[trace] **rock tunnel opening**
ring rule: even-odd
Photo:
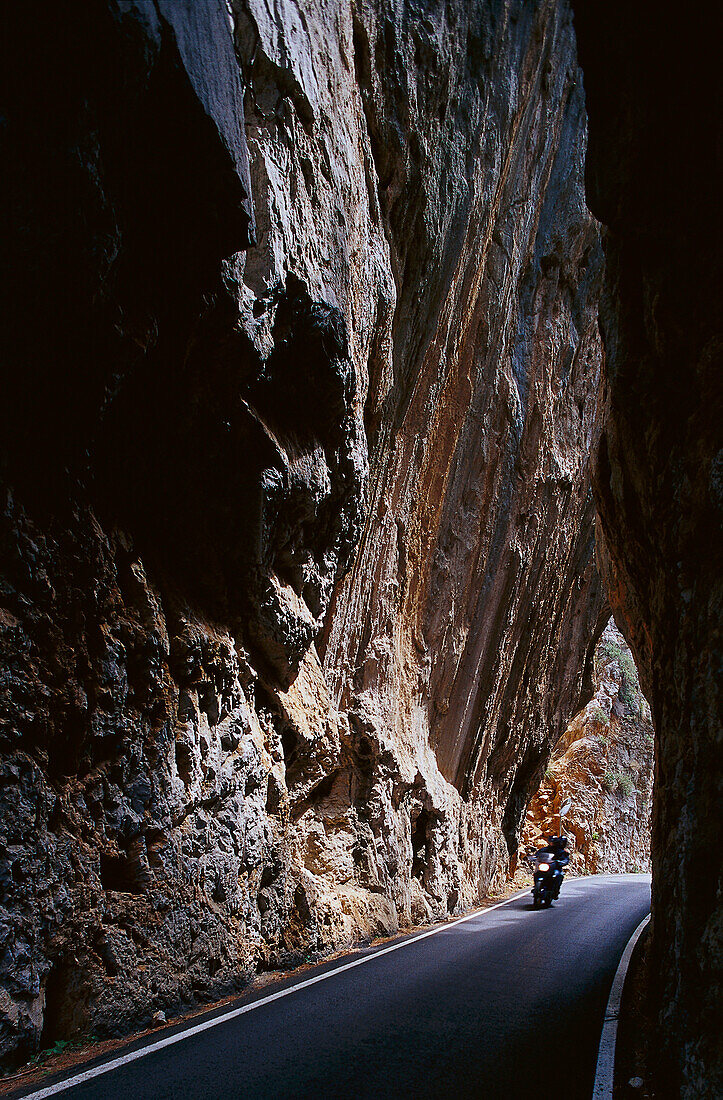
[[[536,790],[523,809],[520,849],[524,858],[543,843],[548,836],[562,831],[571,839],[571,869],[580,873],[626,873],[651,871],[651,831],[655,753],[655,737],[649,704],[643,693],[634,658],[613,619],[609,619],[595,648],[593,662],[593,695],[587,704],[572,718],[554,749]],[[563,819],[561,809],[569,799],[571,804]]]

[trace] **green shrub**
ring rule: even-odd
[[[81,1037],[75,1040],[66,1040],[60,1039],[56,1040],[53,1046],[40,1051],[30,1058],[29,1064],[34,1066],[41,1065],[48,1059],[64,1052],[71,1052],[96,1043],[100,1041],[99,1037],[94,1034]]]
[[[39,1064],[53,1056],[63,1053],[66,1049],[79,1046],[81,1044],[65,1040],[56,1040],[53,1046],[42,1050],[34,1055],[30,1060],[31,1064]]]
[[[602,783],[603,788],[609,793],[618,793],[625,797],[629,797],[633,793],[635,786],[633,779],[630,775],[622,772],[607,772],[603,778]]]
[[[633,793],[635,786],[633,779],[630,775],[621,774],[619,777],[618,786],[618,790],[624,797],[628,797]]]
[[[600,643],[595,655],[595,668],[597,672],[603,662],[616,662],[621,672],[621,682],[619,690],[620,699],[628,708],[636,714],[640,714],[643,700],[637,671],[630,650],[612,639],[605,638]]]

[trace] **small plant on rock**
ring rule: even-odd
[[[619,690],[619,698],[630,712],[640,715],[643,699],[636,667],[629,649],[622,646],[612,638],[604,638],[599,645],[595,658],[596,670],[603,661],[615,661],[620,669],[621,679]]]
[[[634,783],[631,776],[621,773],[618,778],[618,784],[617,789],[624,797],[628,797],[634,792]]]
[[[630,796],[636,787],[631,776],[625,773],[619,772],[607,772],[603,778],[602,783],[603,788],[609,793],[618,793],[625,797]]]

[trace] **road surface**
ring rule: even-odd
[[[440,928],[421,938],[410,937],[325,964],[238,1002],[244,1013],[70,1088],[64,1082],[13,1095],[64,1096],[71,1100],[289,1100],[303,1097],[318,1100],[423,1100],[474,1097],[478,1100],[521,1100],[552,1097],[589,1100],[605,1006],[614,973],[628,938],[649,910],[650,876],[626,875],[568,879],[552,910],[532,911],[529,894]],[[128,1048],[129,1052],[183,1031],[169,1029]],[[292,988],[323,973],[329,976],[301,988]],[[294,989],[268,1003],[270,993]]]

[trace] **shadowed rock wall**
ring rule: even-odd
[[[602,264],[597,229],[583,202],[584,108],[569,11],[565,3],[310,3],[233,2],[231,23],[222,3],[100,2],[83,7],[59,4],[38,24],[18,10],[3,10],[3,144],[8,200],[1,208],[11,276],[3,297],[0,644],[3,659],[0,792],[2,1048],[16,1059],[63,1036],[115,1033],[163,1008],[223,994],[262,970],[471,904],[504,875],[528,798],[578,700],[600,615],[587,465],[600,371],[596,310]]]
[[[721,961],[721,807],[723,800],[721,737],[722,486],[721,313],[721,120],[717,46],[720,13],[704,4],[689,21],[657,7],[587,2],[574,5],[591,120],[587,178],[590,205],[606,226],[607,279],[600,314],[606,352],[601,435],[594,466],[602,565],[616,617],[633,649],[652,708],[657,738],[657,770],[653,827],[653,908],[650,970],[660,1031],[658,1045],[661,1095],[715,1097],[723,1092],[723,1055],[720,1042]]]

